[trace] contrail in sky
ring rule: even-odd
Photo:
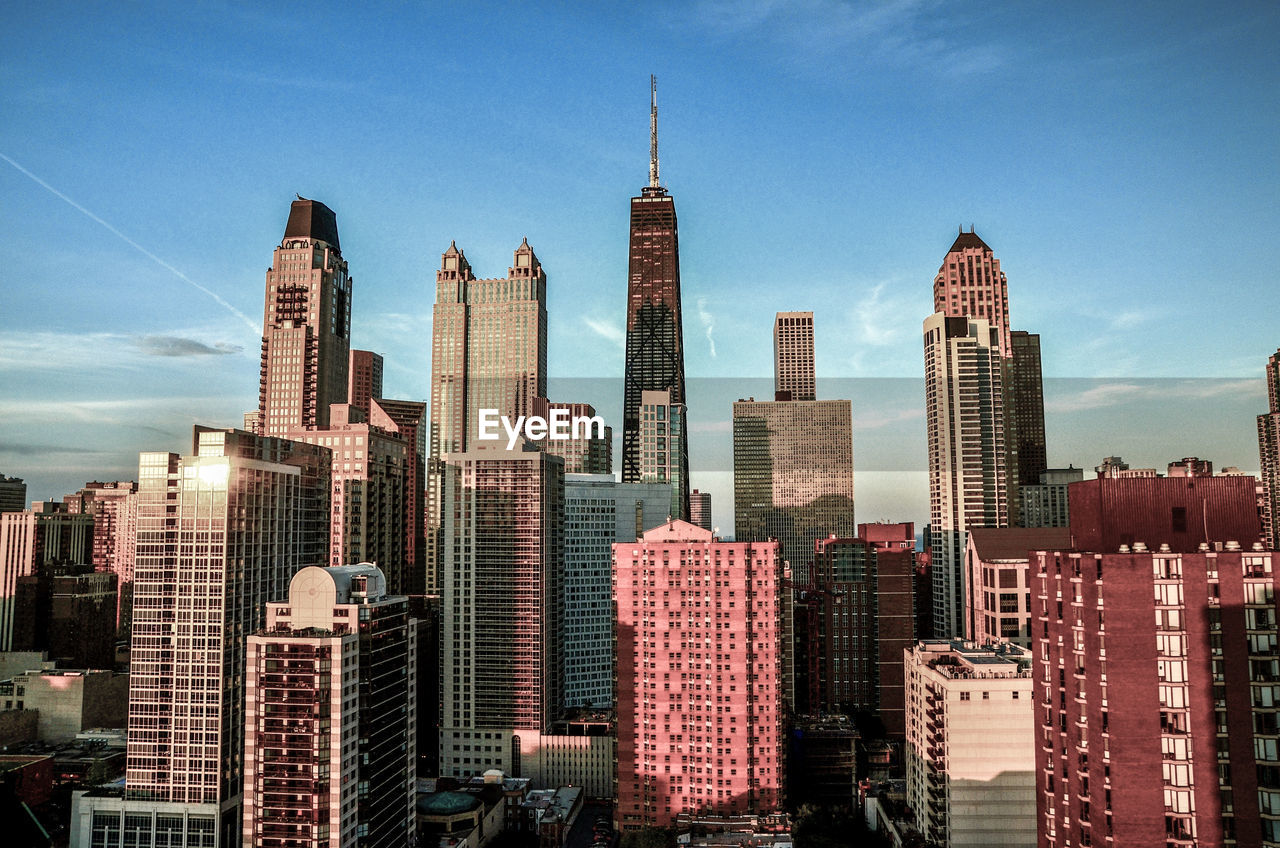
[[[206,294],[245,323],[254,335],[259,335],[260,328],[245,314],[235,307],[214,291],[190,278],[186,274],[153,253],[98,216],[39,177],[5,154],[0,153],[1,159],[54,195],[102,226],[141,253],[185,282]]]

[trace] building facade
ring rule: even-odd
[[[851,403],[847,400],[784,401],[758,401],[750,399],[735,402],[732,407],[735,535],[741,541],[779,540],[783,559],[790,564],[798,586],[807,582],[815,541],[833,535],[847,539],[855,535],[852,423]]]
[[[1032,565],[1035,651],[1037,792],[1040,845],[1280,845],[1280,689],[1277,685],[1277,622],[1272,553],[1261,550],[1251,477],[1192,478],[1101,478],[1073,485],[1072,549],[1035,552]]]
[[[492,768],[522,777],[522,761],[536,750],[536,735],[547,731],[563,705],[563,622],[565,494],[562,460],[524,443],[509,451],[500,443],[483,443],[479,449],[449,456],[446,466],[442,570],[443,620],[442,645],[443,704],[440,731],[440,774],[459,778]]]
[[[1030,552],[1071,547],[1071,537],[1068,528],[975,528],[968,533],[965,555],[965,638],[977,644],[1011,642],[1029,650],[1033,647],[1032,577],[1029,566]]]
[[[330,409],[329,424],[321,428],[296,428],[287,431],[288,437],[296,441],[328,448],[332,456],[329,544],[329,564],[335,566],[350,562],[371,562],[381,568],[393,593],[404,593],[411,565],[405,549],[414,531],[408,506],[410,447],[398,432],[369,423],[358,408],[350,404],[336,404]],[[382,423],[394,424],[383,413]],[[377,409],[377,400],[370,400],[371,409]]]
[[[816,400],[816,373],[814,351],[814,335],[813,312],[778,312],[775,317],[774,332],[775,398],[781,400],[809,401]]]
[[[425,556],[425,470],[427,427],[427,403],[378,397],[371,405],[371,415],[369,422],[372,426],[399,436],[405,447],[405,479],[404,494],[405,528],[404,559],[407,571],[402,591],[417,595],[425,594],[427,586],[436,586],[434,560],[428,563]],[[429,564],[432,572],[426,572]]]
[[[384,358],[379,354],[371,351],[351,349],[349,356],[347,402],[362,411],[367,421],[371,419],[371,400],[383,397],[383,382]]]
[[[710,531],[714,531],[712,511],[712,497],[710,492],[705,492],[694,489],[690,494],[690,523]]]
[[[114,669],[116,664],[116,618],[118,591],[116,574],[106,571],[95,571],[91,565],[57,565],[47,567],[39,573],[19,578],[16,589],[16,611],[14,627],[13,651],[45,652],[61,669]]]
[[[425,529],[426,576],[438,580],[443,500],[444,456],[473,449],[478,428],[478,409],[489,408],[511,417],[531,414],[547,392],[547,349],[546,274],[526,239],[515,252],[506,278],[477,279],[465,255],[452,241],[442,258],[436,277],[436,301],[433,309],[431,389],[426,473],[427,525]],[[428,582],[427,591],[437,591],[440,585]]]
[[[192,454],[175,460],[171,454],[141,454],[139,472],[139,527],[130,679],[126,785],[124,796],[81,795],[73,808],[73,846],[110,846],[115,833],[141,845],[161,842],[222,848],[240,843],[246,692],[245,640],[264,625],[266,603],[287,596],[290,577],[302,567],[326,563],[330,453],[326,448],[238,431],[196,427]]]
[[[1071,467],[1064,469],[1047,469],[1041,472],[1036,485],[1022,485],[1020,491],[1022,516],[1020,526],[1030,528],[1055,527],[1068,527],[1070,514],[1069,491],[1070,484],[1083,481],[1083,470]]]
[[[352,284],[347,263],[341,256],[335,213],[319,201],[300,198],[292,203],[283,239],[274,252],[271,268],[267,271],[257,424],[262,434],[280,436],[297,427],[326,427],[331,404],[347,402]]]
[[[1260,476],[1263,492],[1264,516],[1264,532],[1268,547],[1273,550],[1280,550],[1280,349],[1268,359],[1266,370],[1269,406],[1267,412],[1257,417],[1260,466]]]
[[[565,491],[563,624],[564,706],[603,709],[613,705],[613,655],[612,552],[614,543],[633,542],[647,530],[662,524],[670,513],[671,486],[657,483],[618,483],[611,474],[565,474]]]
[[[27,507],[26,494],[26,485],[22,478],[7,476],[0,473],[0,512],[21,511]]]
[[[916,642],[914,598],[915,560],[913,550],[884,548],[863,538],[829,538],[816,541],[813,568],[809,585],[801,591],[796,608],[797,711],[811,713],[878,713],[890,735],[901,737],[905,729],[902,653]]]
[[[671,827],[679,814],[703,811],[730,814],[772,811],[781,805],[785,774],[784,712],[780,670],[782,631],[781,595],[783,572],[776,542],[728,543],[717,541],[710,532],[677,519],[646,532],[639,541],[614,546],[618,699],[616,828],[626,831],[648,826]]]
[[[358,565],[303,568],[292,577],[287,601],[267,604],[265,628],[247,639],[243,844],[271,848],[399,848],[412,843],[415,832],[417,654],[407,597],[390,595],[383,572],[366,562]]]
[[[963,635],[963,558],[967,531],[974,527],[995,527],[1008,525],[1008,492],[1002,379],[1005,370],[999,344],[1002,330],[989,324],[985,318],[950,317],[938,311],[924,322],[926,421],[930,491],[930,523],[933,587],[933,624],[935,636],[947,637]]]
[[[1001,846],[1034,847],[1037,843],[1034,711],[1031,653],[1008,643],[984,647],[960,641],[926,641],[905,652],[907,688],[907,802],[914,814],[917,828],[931,843],[951,848]]]
[[[644,469],[643,407],[650,404],[643,398],[646,392],[668,392],[666,403],[683,410],[686,403],[684,371],[678,232],[674,199],[660,183],[658,169],[656,86],[653,82],[651,105],[651,152],[649,184],[630,203],[623,420],[623,450],[621,474],[622,482],[642,482],[647,480]],[[672,516],[682,519],[688,518],[688,453],[687,434],[682,427],[678,434],[671,434],[668,450],[671,480],[675,486]]]
[[[612,428],[603,424],[603,418],[598,416],[594,407],[586,403],[563,403],[547,401],[544,417],[556,410],[562,410],[568,417],[569,422],[597,420],[601,423],[580,427],[576,436],[570,428],[570,439],[545,439],[537,443],[543,449],[564,459],[565,474],[612,474]]]

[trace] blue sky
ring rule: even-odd
[[[1091,466],[1109,452],[1152,466],[1191,452],[1256,470],[1252,415],[1265,409],[1262,363],[1280,344],[1273,242],[1280,229],[1280,8],[1273,4],[986,4],[785,2],[606,5],[309,5],[39,4],[10,14],[0,38],[0,249],[7,260],[0,305],[0,471],[29,479],[32,498],[60,495],[90,478],[133,477],[138,449],[187,449],[192,422],[231,425],[255,402],[263,280],[295,191],[334,208],[354,281],[354,343],[387,356],[387,394],[425,400],[434,269],[453,238],[482,276],[502,275],[526,235],[549,273],[550,371],[558,380],[620,376],[628,198],[647,180],[648,74],[658,74],[662,172],[680,213],[688,375],[715,380],[702,409],[691,393],[695,476],[717,496],[717,522],[729,524],[726,407],[742,379],[771,375],[770,327],[775,310],[815,309],[820,377],[854,379],[859,517],[925,520],[924,432],[912,382],[923,373],[919,326],[930,310],[931,280],[959,224],[975,224],[1008,273],[1013,326],[1042,333],[1049,398],[1050,462]]]

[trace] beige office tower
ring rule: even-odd
[[[807,585],[816,540],[835,535],[842,538],[855,537],[853,454],[850,400],[773,401],[766,402],[751,399],[736,401],[732,406],[735,538],[739,541],[779,540],[782,558],[789,563],[797,585]]]
[[[417,640],[415,620],[409,618],[407,597],[391,595],[381,570],[368,563],[325,568],[307,567],[293,575],[287,599],[267,605],[265,628],[247,639],[243,845],[261,848],[401,848],[415,842]]]
[[[565,503],[563,460],[522,442],[509,452],[505,442],[481,441],[475,450],[448,455],[445,466],[441,571],[443,616],[441,643],[443,704],[440,728],[440,775],[462,779],[495,767],[509,774],[529,776],[537,759],[540,735],[547,732],[563,701],[562,631]]]
[[[930,485],[934,631],[938,637],[961,637],[964,633],[964,556],[967,530],[976,527],[1002,527],[1008,525],[1005,435],[999,331],[982,318],[950,317],[937,312],[924,322],[926,417]]]
[[[811,401],[816,399],[816,372],[815,365],[813,312],[778,312],[775,319],[774,332],[775,378],[775,400]]]
[[[118,833],[126,845],[178,845],[226,848],[240,844],[245,714],[245,639],[263,626],[266,603],[286,597],[291,576],[301,568],[326,562],[330,452],[320,447],[238,431],[196,427],[192,454],[174,462],[171,454],[144,453],[140,456],[138,549],[135,561],[134,606],[125,791],[76,792],[72,805],[71,846],[117,845]]]
[[[350,337],[350,308],[352,288],[346,261],[341,256],[335,214],[320,201],[301,199],[293,201],[283,240],[274,252],[272,266],[267,272],[259,392],[259,412],[254,425],[265,435],[282,436],[291,428],[328,425],[330,404],[347,402]]]
[[[426,466],[428,515],[425,546],[427,576],[438,575],[441,526],[443,457],[472,450],[478,429],[478,410],[488,408],[508,416],[529,415],[540,398],[546,398],[547,351],[546,275],[526,239],[514,253],[512,265],[505,278],[477,279],[464,253],[452,242],[442,257],[441,269],[437,273],[436,300],[433,311],[429,452]],[[438,583],[425,586],[429,593],[437,590]]]

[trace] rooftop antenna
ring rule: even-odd
[[[651,75],[651,131],[650,170],[649,181],[650,187],[659,188],[659,168],[657,122],[656,87],[656,76]]]

